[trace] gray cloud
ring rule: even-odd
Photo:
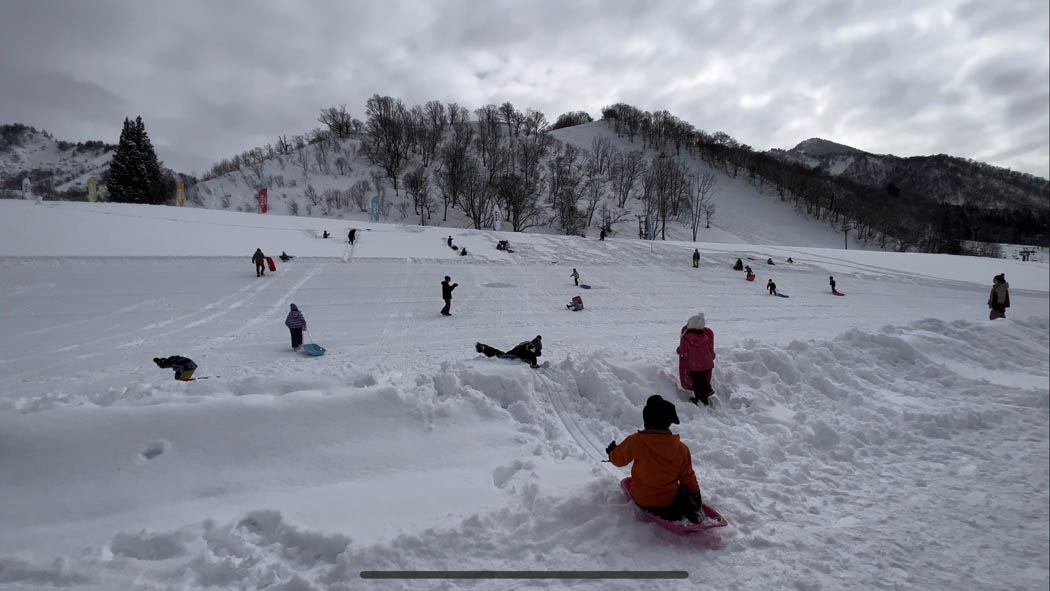
[[[470,108],[508,100],[520,108],[538,108],[552,120],[564,111],[583,109],[598,117],[601,106],[621,100],[649,110],[666,109],[705,130],[726,132],[757,149],[789,147],[808,137],[822,137],[875,152],[904,155],[949,153],[1050,177],[1050,49],[1047,42],[1050,13],[1046,1],[982,2],[849,2],[840,0],[740,2],[682,0],[612,2],[559,0],[425,3],[412,0],[373,2],[255,0],[213,2],[9,0],[0,5],[0,122],[18,121],[44,128],[63,139],[116,139],[124,116],[142,115],[161,156],[177,169],[199,171],[220,158],[317,126],[316,115],[322,107],[344,103],[358,115],[372,93],[395,95],[410,104],[431,100],[455,101]]]

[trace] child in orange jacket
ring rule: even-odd
[[[606,449],[612,463],[622,468],[633,461],[632,472],[631,496],[638,506],[668,521],[678,521],[684,517],[694,524],[698,522],[702,499],[700,488],[692,466],[689,448],[680,440],[679,436],[670,432],[670,424],[680,424],[674,405],[658,395],[654,395],[649,398],[643,411],[643,420],[645,429],[629,436],[619,446],[614,440]]]

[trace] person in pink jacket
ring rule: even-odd
[[[716,356],[714,349],[714,335],[712,330],[706,327],[705,318],[702,312],[691,317],[681,331],[680,343],[678,347],[680,379],[683,389],[693,391],[694,395],[690,400],[694,404],[698,403],[709,404],[709,399],[713,392],[711,385],[711,378]]]

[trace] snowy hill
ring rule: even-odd
[[[800,143],[790,150],[770,150],[770,154],[780,159],[825,171],[830,175],[842,177],[867,187],[885,188],[891,185],[898,191],[933,202],[981,208],[999,208],[1030,209],[1038,215],[1050,215],[1050,181],[1026,174],[946,155],[901,157],[890,154],[878,155],[819,138],[811,138]]]
[[[267,187],[269,210],[276,213],[363,221],[369,219],[367,209],[379,178],[384,196],[383,222],[418,224],[419,218],[403,188],[395,194],[383,172],[364,156],[359,139],[343,139],[305,145],[301,150],[287,154],[255,152],[251,163],[198,184],[189,195],[190,203],[208,208],[247,212],[258,211],[258,189]],[[802,216],[771,193],[763,193],[742,179],[734,179],[694,157],[682,156],[681,161],[692,170],[716,174],[718,186],[713,198],[717,211],[709,228],[700,229],[699,240],[706,242],[737,243],[759,243],[834,248],[843,244],[843,235],[832,226]],[[607,138],[613,150],[623,152],[641,150],[647,161],[659,156],[654,150],[646,150],[624,138],[618,138],[605,121],[600,121],[552,131],[550,135],[558,141],[575,144],[587,152],[596,138]],[[624,220],[613,224],[614,234],[629,237],[638,235],[638,215],[644,212],[644,205],[637,198],[627,201]],[[450,207],[445,221],[444,209],[439,205],[429,224],[462,229],[472,225],[461,211]],[[678,240],[690,239],[691,235],[687,220],[670,222],[668,238]],[[546,224],[529,232],[560,233],[558,228]],[[600,219],[596,216],[588,230],[589,235],[597,235]],[[873,248],[857,240],[850,239],[849,248]],[[606,195],[603,202],[612,205],[611,196]]]
[[[0,475],[0,589],[281,589],[285,590],[579,588],[638,590],[639,581],[380,581],[360,579],[363,570],[685,570],[689,578],[657,582],[666,589],[1035,589],[1050,584],[1050,402],[1050,265],[980,258],[700,242],[701,268],[688,266],[694,243],[518,234],[156,206],[0,200]],[[642,520],[616,483],[630,472],[603,462],[605,446],[641,428],[641,408],[652,393],[674,402],[706,500],[730,519],[729,528],[683,538]],[[696,408],[678,387],[675,349],[684,319],[701,310],[716,335],[715,407]],[[283,319],[294,301],[329,354],[311,359],[291,352]],[[503,349],[541,333],[546,370],[475,353],[477,340]],[[1008,320],[987,321],[988,282],[1004,272],[1012,288]],[[150,359],[175,353],[191,357],[205,381],[179,382]],[[299,257],[258,279],[249,258],[256,247]],[[442,276],[457,282],[450,319],[439,315]],[[730,266],[739,256],[755,267],[760,279],[749,283]],[[472,254],[461,257],[443,243],[449,234]],[[569,273],[575,266],[591,290],[574,289]],[[831,297],[826,282],[832,273],[847,297]],[[571,313],[563,305],[579,293],[587,308]],[[765,294],[770,277],[790,299]],[[358,227],[359,243],[346,245],[347,228]],[[499,239],[510,239],[513,254],[493,248]]]
[[[97,142],[84,142],[76,144],[57,140],[45,132],[23,125],[0,125],[0,189],[15,192],[21,191],[22,181],[28,174],[37,194],[74,193],[87,197],[87,180],[93,176],[99,179],[108,166],[116,146]]]

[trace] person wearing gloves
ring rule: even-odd
[[[156,365],[161,368],[170,368],[174,370],[174,379],[181,381],[191,381],[197,365],[191,359],[181,356],[175,355],[165,358],[154,358],[153,360]]]
[[[649,397],[643,410],[644,429],[629,436],[621,443],[611,442],[606,450],[612,464],[621,468],[632,462],[631,499],[641,508],[667,521],[677,521],[684,518],[693,523],[698,523],[702,514],[702,494],[692,465],[689,447],[681,441],[679,435],[671,433],[669,426],[680,422],[673,404],[657,394]]]
[[[303,342],[303,331],[307,329],[307,323],[304,316],[301,313],[296,304],[292,303],[288,314],[285,323],[291,333],[292,350],[298,352]]]

